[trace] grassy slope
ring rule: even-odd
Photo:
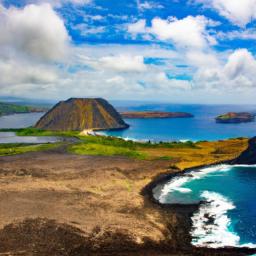
[[[78,137],[82,142],[68,145],[68,152],[83,155],[101,155],[112,156],[119,155],[148,160],[160,160],[169,162],[171,167],[174,165],[181,169],[227,160],[237,157],[243,150],[245,150],[248,144],[248,139],[244,138],[233,139],[213,142],[196,142],[198,143],[187,142],[183,143],[179,142],[151,144],[152,143],[140,143],[132,141],[127,141],[118,138],[99,136],[80,136],[78,132],[63,132],[45,131],[32,128],[27,128],[25,129],[11,130],[22,136],[30,135],[41,136],[69,136]],[[34,147],[23,149],[29,151],[33,151]],[[18,149],[14,152],[20,153],[22,149]]]
[[[81,142],[69,146],[68,151],[72,153],[84,155],[107,155],[105,156],[118,155],[132,157],[140,159],[154,159],[169,160],[172,158],[167,155],[160,155],[152,158],[151,156],[142,150],[149,149],[154,149],[159,150],[164,148],[167,149],[197,148],[196,144],[191,142],[179,143],[174,142],[172,143],[165,143],[151,144],[150,142],[146,143],[140,143],[132,141],[126,141],[122,139],[112,137],[96,136],[80,136],[78,132],[74,131],[64,132],[60,132],[41,130],[33,128],[28,128],[24,129],[6,129],[3,131],[15,131],[17,135],[22,136],[71,136],[79,138]]]
[[[0,144],[0,156],[4,156],[11,155],[20,154],[28,152],[32,152],[41,151],[52,149],[57,147],[61,144],[60,143],[46,144],[25,144],[13,143],[11,144]]]

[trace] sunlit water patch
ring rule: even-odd
[[[204,246],[216,248],[226,246],[237,246],[256,247],[256,227],[255,223],[256,215],[256,205],[255,201],[256,191],[256,166],[238,166],[221,165],[213,167],[205,168],[187,173],[181,176],[177,176],[167,183],[154,189],[154,195],[161,203],[182,204],[189,204],[203,202],[200,206],[198,211],[194,213],[192,220],[193,226],[191,232],[193,245],[198,246]]]
[[[2,116],[0,118],[0,129],[7,128],[25,128],[31,126],[32,126],[45,114],[43,113],[25,113],[23,114],[17,114]]]
[[[3,143],[3,144],[12,143],[30,143],[34,144],[49,143],[53,143],[57,142],[62,141],[62,138],[58,137],[50,136],[18,136],[13,132],[0,132],[0,144]]]

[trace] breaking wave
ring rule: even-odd
[[[232,230],[232,221],[228,213],[237,207],[235,205],[230,199],[219,193],[211,191],[202,191],[199,200],[203,201],[198,210],[192,217],[192,228],[191,233],[193,245],[199,247],[207,247],[216,248],[228,246],[256,248],[256,244],[251,243],[247,244],[241,244],[239,235]],[[158,193],[154,193],[155,198],[161,203],[168,203],[168,196],[171,192],[188,193],[193,193],[191,189],[185,187],[190,181],[197,179],[201,179],[212,173],[220,173],[230,171],[234,167],[250,167],[255,168],[255,165],[226,165],[226,164],[203,168],[199,170],[192,171],[183,175],[175,177],[160,188],[156,188],[153,192],[159,190]]]

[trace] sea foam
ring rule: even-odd
[[[235,246],[239,245],[239,241],[240,239],[238,235],[230,231],[231,219],[227,216],[228,211],[235,208],[234,204],[227,198],[219,194],[214,192],[204,191],[201,196],[206,202],[200,206],[199,210],[194,215],[192,218],[193,227],[191,232],[192,238],[192,244],[196,246],[204,246],[215,248],[226,246]]]
[[[168,194],[172,192],[173,191],[178,191],[182,193],[187,193],[192,192],[191,190],[187,188],[183,188],[183,186],[191,181],[196,179],[200,179],[209,174],[215,172],[223,172],[228,171],[232,168],[230,165],[226,165],[222,164],[224,165],[220,165],[209,167],[203,168],[199,170],[189,172],[189,173],[175,177],[170,181],[163,186],[160,195],[156,199],[161,203],[166,203],[167,198]]]

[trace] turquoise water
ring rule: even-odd
[[[147,110],[174,111],[188,112],[194,114],[194,118],[159,119],[126,119],[125,121],[130,125],[129,129],[118,131],[110,131],[105,133],[108,135],[116,136],[130,139],[160,141],[183,140],[190,140],[194,141],[203,140],[217,140],[243,136],[246,137],[251,137],[256,135],[256,122],[236,124],[220,124],[215,122],[215,117],[223,113],[231,111],[235,111],[239,112],[243,111],[256,112],[256,106],[210,105],[182,105],[160,104],[147,105],[141,105],[133,107],[120,108],[127,110],[134,110],[138,111]]]
[[[193,222],[193,228],[191,232],[193,237],[193,244],[199,246],[209,246],[213,247],[228,246],[249,246],[256,247],[256,205],[255,201],[256,191],[256,166],[231,166],[224,165],[220,166],[208,168],[197,171],[175,178],[171,181],[160,188],[155,189],[155,195],[161,203],[173,203],[186,204],[195,203],[203,200],[205,203],[201,205],[198,212],[196,212],[192,218]]]

